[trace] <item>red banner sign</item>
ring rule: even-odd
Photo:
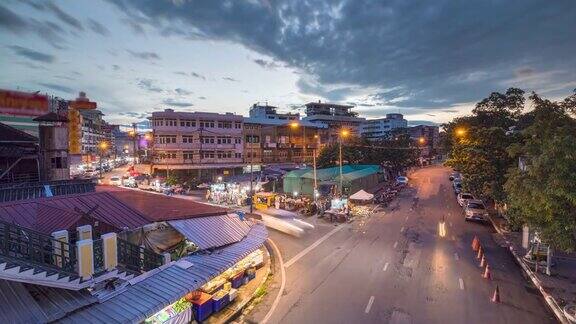
[[[48,97],[45,95],[15,91],[0,90],[0,113],[21,116],[39,116],[45,114],[49,111],[49,104]]]

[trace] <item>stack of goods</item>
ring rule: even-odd
[[[244,272],[242,271],[233,276],[231,280],[231,286],[236,289],[240,287],[243,283]]]
[[[213,301],[212,296],[206,293],[202,292],[196,292],[186,295],[187,298],[190,294],[190,299],[186,298],[188,302],[192,303],[192,307],[194,318],[198,321],[203,321],[209,317],[213,311]]]
[[[229,304],[230,300],[228,291],[224,289],[217,292],[212,296],[213,301],[213,312],[217,312],[221,310]]]
[[[237,289],[231,288],[229,291],[229,301],[231,302],[237,297],[238,293]]]
[[[256,276],[256,269],[255,267],[251,267],[247,269],[245,273],[246,277],[249,280],[251,280],[255,278]]]
[[[218,291],[222,289],[226,282],[227,282],[225,278],[221,277],[217,277],[209,282],[203,286],[201,288],[202,291],[208,294],[213,294]]]

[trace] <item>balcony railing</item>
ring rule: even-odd
[[[0,255],[12,259],[24,261],[37,265],[73,274],[77,274],[76,267],[77,262],[76,251],[74,247],[67,243],[56,240],[50,236],[40,233],[12,224],[6,222],[0,221]]]
[[[97,274],[101,273],[105,271],[104,254],[103,240],[102,239],[98,239],[93,241],[93,257],[94,269],[94,273]]]
[[[151,250],[131,243],[124,240],[119,239],[117,240],[118,260],[118,264],[125,269],[137,272],[145,272],[160,267],[163,263],[163,256],[154,252]]]

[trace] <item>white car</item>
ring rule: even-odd
[[[488,217],[489,215],[485,205],[482,200],[477,199],[467,200],[466,206],[464,210],[465,218],[466,221],[470,220],[483,221],[488,221]]]
[[[122,183],[121,178],[118,176],[112,176],[111,178],[110,176],[109,184],[111,185],[120,186]]]
[[[453,187],[455,194],[458,194],[462,192],[462,184],[461,180],[457,179],[456,178],[453,182]]]
[[[408,182],[408,178],[405,176],[399,176],[396,178],[396,182],[399,184],[407,184]]]
[[[465,206],[468,200],[476,199],[475,198],[472,194],[468,193],[459,193],[457,196],[457,201],[460,206],[463,207]]]
[[[452,172],[449,177],[449,180],[452,181],[456,179],[460,179],[461,177],[460,173],[458,172]]]

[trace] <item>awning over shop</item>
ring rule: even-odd
[[[209,254],[196,254],[188,256],[155,273],[151,273],[142,280],[134,283],[127,287],[125,291],[105,301],[82,309],[59,321],[67,323],[129,323],[140,322],[153,315],[167,306],[175,302],[189,292],[198,289],[207,282],[232,266],[242,259],[262,246],[268,235],[266,228],[263,224],[255,224],[244,239],[227,247],[216,250]]]
[[[184,220],[176,220],[168,222],[171,226],[183,235],[190,241],[196,244],[200,250],[204,250],[216,247],[220,247],[241,241],[249,233],[252,222],[247,220],[241,220],[237,213],[217,216],[192,218]]]
[[[373,199],[374,197],[374,195],[367,192],[363,190],[359,190],[359,191],[350,196],[349,199],[354,200],[368,201]]]

